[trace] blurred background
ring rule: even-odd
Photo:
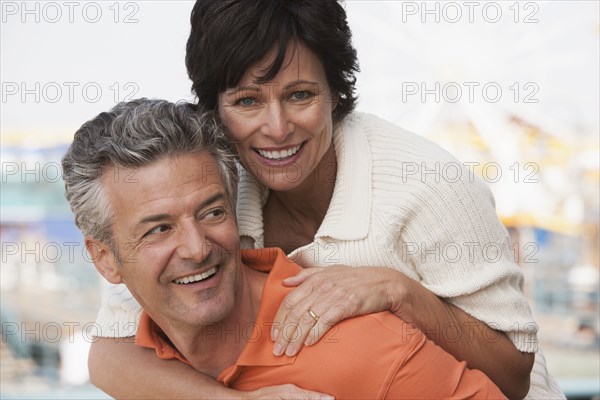
[[[551,371],[571,399],[600,398],[599,289],[599,197],[600,177],[599,130],[600,13],[598,1],[345,1],[362,70],[358,77],[359,110],[379,115],[440,144],[485,180],[495,194],[497,210],[510,235],[515,258],[526,275],[525,289],[540,328],[539,338]],[[2,190],[0,200],[1,267],[0,272],[2,337],[0,398],[107,398],[87,382],[87,352],[97,328],[94,322],[103,283],[91,265],[63,195],[60,161],[76,129],[84,122],[118,102],[140,97],[193,100],[183,61],[193,1],[73,1],[67,2],[1,1],[0,41]]]

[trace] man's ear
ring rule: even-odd
[[[122,283],[122,278],[120,274],[120,268],[116,256],[109,246],[94,239],[86,237],[85,242],[86,247],[91,257],[95,267],[104,278],[111,283],[115,284]]]

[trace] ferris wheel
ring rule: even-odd
[[[374,8],[371,3],[346,2],[362,69],[358,79],[359,107],[377,114],[421,135],[427,136],[464,161],[495,164],[496,169],[480,170],[497,199],[498,212],[505,221],[541,225],[551,229],[570,230],[584,222],[586,207],[591,203],[586,185],[598,186],[599,66],[599,3],[590,1],[412,2],[381,2]],[[499,172],[503,179],[496,179]]]

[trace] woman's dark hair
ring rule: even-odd
[[[191,15],[191,32],[187,43],[186,64],[189,76],[193,83],[192,88],[198,98],[199,104],[208,109],[217,109],[218,93],[237,85],[248,68],[266,56],[273,47],[277,49],[275,59],[256,83],[264,83],[272,79],[280,70],[285,57],[288,44],[294,41],[302,42],[317,56],[323,66],[332,95],[337,104],[333,112],[333,121],[338,122],[354,109],[357,98],[355,94],[355,72],[359,71],[356,52],[351,43],[351,34],[343,7],[335,0],[197,0]]]

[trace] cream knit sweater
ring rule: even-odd
[[[330,206],[313,242],[292,252],[290,258],[305,267],[322,267],[334,264],[344,264],[352,266],[383,266],[398,269],[436,294],[497,330],[504,331],[520,351],[537,352],[536,325],[523,292],[523,275],[514,260],[507,234],[497,217],[491,192],[472,172],[443,149],[429,141],[370,115],[355,113],[346,118],[334,133],[334,143],[338,165],[335,188]],[[241,169],[237,211],[242,248],[263,248],[262,206],[269,192]],[[135,333],[140,308],[123,285],[114,285],[105,291],[97,322],[100,336],[128,336]],[[564,398],[554,379],[547,373],[543,354],[537,353],[528,399]],[[449,333],[448,327],[440,327],[437,334]]]

